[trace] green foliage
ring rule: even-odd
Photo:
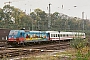
[[[17,29],[25,27],[27,29],[28,29],[32,30],[32,26],[33,28],[33,30],[44,30],[48,30],[48,26],[49,18],[48,13],[46,13],[46,12],[41,10],[41,9],[38,8],[33,11],[35,12],[31,12],[30,15],[27,15],[26,13],[19,9],[14,7],[15,6],[6,5],[2,8],[4,9],[0,9],[0,28],[16,29]],[[49,30],[55,30],[60,31],[58,30],[67,31],[82,31],[83,27],[82,28],[83,23],[82,25],[82,19],[81,19],[70,17],[64,14],[57,12],[53,12],[55,13],[50,13],[51,18],[50,16],[51,22],[51,29]],[[85,26],[86,31],[85,32],[88,30],[90,30],[90,21],[88,20],[83,21],[86,23],[84,24]]]
[[[89,60],[90,56],[90,51],[87,52],[89,53],[84,53],[84,54],[79,50],[76,55],[76,60]]]
[[[81,49],[87,45],[87,40],[80,38],[76,38],[74,39],[70,42],[70,44],[71,46],[76,49]]]
[[[79,60],[89,60],[90,56],[90,51],[88,50],[86,49],[88,48],[84,48],[87,46],[87,42],[89,42],[85,39],[78,38],[74,39],[74,40],[70,42],[70,44],[73,48],[77,49],[76,56],[75,54],[76,58],[74,59]],[[83,51],[83,47],[84,49],[86,51]]]

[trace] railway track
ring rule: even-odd
[[[25,55],[39,53],[46,52],[50,52],[57,51],[71,47],[69,45],[69,43],[65,43],[67,42],[63,43],[65,42],[61,43],[55,44],[57,43],[53,44],[43,45],[29,46],[25,47],[13,48],[4,48],[1,50],[0,51],[0,58],[8,58],[12,57]],[[2,50],[3,50],[3,51],[2,52]]]
[[[65,42],[61,43],[57,43],[46,45],[40,45],[29,47],[31,48],[36,49],[40,49],[53,50],[59,50],[64,49],[70,47],[70,43],[65,43],[67,42],[63,43]]]
[[[2,42],[0,39],[0,47],[3,47],[7,45],[7,41],[6,40],[2,40]]]

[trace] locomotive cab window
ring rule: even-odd
[[[21,38],[22,36],[22,31],[20,34]]]

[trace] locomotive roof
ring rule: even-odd
[[[30,31],[28,32],[37,33],[46,33],[46,31]]]

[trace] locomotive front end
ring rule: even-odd
[[[18,44],[23,43],[25,39],[24,36],[25,33],[24,30],[11,30],[8,36],[8,44],[12,45],[15,44],[15,45]]]

